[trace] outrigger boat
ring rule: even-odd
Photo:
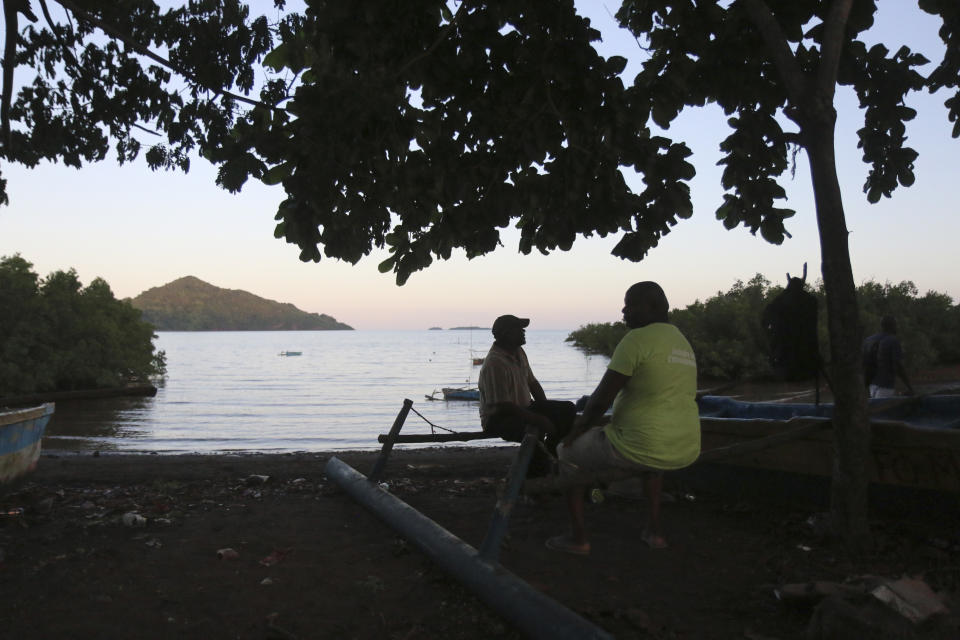
[[[454,388],[445,387],[440,390],[443,400],[449,401],[453,400],[462,401],[479,401],[479,389],[466,387]],[[426,399],[432,401],[442,399],[436,396],[438,392],[434,390],[433,394],[425,395]]]
[[[54,403],[46,403],[39,406],[22,409],[0,410],[0,484],[8,482],[32,470],[36,466],[40,453],[42,436],[55,408]]]
[[[720,396],[704,396],[698,399],[701,418],[702,460],[709,460],[711,451],[775,436],[787,436],[795,430],[796,438],[786,437],[776,446],[709,461],[722,464],[824,476],[832,475],[834,438],[831,426],[832,404],[796,404],[769,402],[746,402]],[[948,492],[960,492],[960,395],[930,395],[870,400],[868,406],[871,424],[871,454],[869,462],[872,482]]]

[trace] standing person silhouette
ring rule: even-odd
[[[863,357],[865,380],[868,385],[870,398],[883,398],[895,396],[896,391],[896,378],[900,377],[905,385],[909,395],[913,395],[913,389],[903,365],[903,355],[901,343],[897,335],[897,325],[895,317],[887,315],[881,319],[881,331],[867,338],[864,342],[862,351]]]

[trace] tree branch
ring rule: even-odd
[[[156,62],[180,75],[189,81],[211,92],[254,106],[260,106],[272,110],[278,109],[277,107],[227,91],[222,88],[207,86],[198,81],[192,74],[178,67],[166,59],[151,51],[144,45],[137,42],[131,37],[92,14],[79,7],[73,2],[69,0],[54,0],[65,8],[95,25],[108,35],[119,40],[140,54]]]
[[[786,87],[789,100],[798,108],[802,103],[805,93],[805,78],[781,28],[769,8],[763,0],[743,0],[743,6],[750,19],[761,35]]]
[[[817,94],[822,97],[829,97],[831,104],[835,92],[840,56],[844,39],[844,34],[853,0],[834,0],[828,13],[824,27],[824,37],[821,46],[821,59],[817,77]]]
[[[456,24],[465,9],[466,2],[461,2],[460,6],[454,14],[449,23],[442,28],[435,41],[426,49],[422,52],[414,56],[402,65],[394,75],[399,76],[404,73],[407,69],[422,59],[430,55],[443,41]]]

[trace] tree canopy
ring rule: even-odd
[[[73,270],[55,272],[41,280],[32,269],[32,265],[18,255],[0,258],[0,397],[51,391],[63,391],[120,386],[132,380],[140,380],[165,373],[165,353],[154,351],[152,326],[141,320],[141,313],[127,302],[117,300],[106,282],[98,277],[84,288]]]
[[[238,116],[259,100],[250,97],[255,89],[268,94],[282,92],[284,84],[258,74],[262,57],[298,27],[297,15],[281,17],[271,23],[266,16],[251,17],[249,8],[237,0],[196,0],[180,7],[162,8],[152,0],[3,0],[5,24],[2,100],[0,104],[0,159],[32,167],[43,161],[61,162],[72,167],[105,159],[112,148],[119,163],[133,161],[143,149],[149,167],[188,170],[192,153],[207,155],[222,147]],[[0,203],[8,203],[9,196],[5,179],[0,181]],[[272,3],[282,9],[283,0]]]
[[[860,98],[865,123],[858,136],[869,171],[863,188],[872,202],[913,181],[916,152],[906,145],[906,124],[916,113],[903,102],[909,91],[954,89],[944,105],[960,136],[960,10],[952,0],[918,0],[919,8],[942,19],[946,54],[930,74],[917,71],[927,60],[904,47],[892,52],[880,43],[869,48],[860,36],[872,26],[876,0],[693,2],[689,0],[624,0],[616,16],[641,42],[641,72],[625,87],[623,58],[599,56],[593,45],[601,35],[577,12],[572,0],[489,2],[478,0],[385,0],[351,3],[307,0],[303,15],[285,11],[284,0],[272,2],[273,16],[255,15],[240,0],[197,0],[167,9],[154,0],[4,0],[6,27],[0,158],[30,166],[47,159],[75,166],[106,158],[112,146],[120,163],[133,160],[143,149],[150,168],[187,168],[195,151],[219,165],[219,184],[236,191],[251,177],[282,186],[286,195],[277,212],[276,235],[301,247],[301,260],[320,260],[322,255],[354,262],[381,246],[392,252],[380,269],[395,272],[398,281],[461,248],[471,258],[497,249],[504,228],[518,227],[520,252],[568,250],[579,236],[617,234],[616,256],[639,261],[677,221],[693,214],[688,183],[695,173],[687,146],[666,136],[670,124],[684,108],[718,104],[729,117],[731,132],[721,145],[724,195],[715,214],[728,229],[742,224],[775,244],[783,241],[793,211],[778,204],[786,195],[778,180],[789,167],[790,148],[812,145],[811,123],[832,118],[834,84],[851,86]],[[644,187],[637,192],[624,178],[624,171],[639,174]],[[0,179],[0,201],[7,202],[6,184]]]

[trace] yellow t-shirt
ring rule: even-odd
[[[675,326],[665,323],[654,323],[628,332],[617,346],[607,368],[631,377],[614,401],[612,419],[605,429],[608,439],[624,457],[651,467],[665,470],[682,468],[694,462],[700,453],[700,424],[696,398],[697,374],[695,356],[687,340]]]

